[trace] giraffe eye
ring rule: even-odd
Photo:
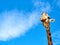
[[[50,19],[50,17],[47,18]]]

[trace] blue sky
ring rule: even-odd
[[[43,28],[42,24],[40,20],[41,14],[43,12],[47,12],[48,13],[50,17],[55,19],[55,22],[52,23],[51,21],[50,25],[51,23],[50,27],[52,36],[52,40],[54,45],[60,45],[60,0],[52,0],[54,1],[50,0],[0,0],[0,45],[48,45],[46,31],[44,27]]]

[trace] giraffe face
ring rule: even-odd
[[[41,19],[41,20],[43,24],[43,26],[48,27],[49,26],[49,22],[50,18],[49,20],[50,17],[47,15],[49,14],[43,13]]]
[[[43,13],[41,19],[42,22],[47,20],[49,16],[47,15],[49,14]]]

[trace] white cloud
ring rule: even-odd
[[[39,15],[35,12],[34,14],[34,12],[30,13],[27,13],[27,15],[22,12],[16,11],[7,11],[9,12],[4,12],[0,15],[3,15],[1,16],[0,17],[2,17],[1,20],[3,18],[2,22],[0,19],[1,24],[0,22],[0,40],[1,40],[5,41],[10,39],[13,38],[23,35],[28,29],[32,27],[32,26],[37,24],[39,19]]]
[[[33,1],[34,5],[34,9],[35,7],[37,11],[40,11],[49,13],[51,10],[51,4],[50,6],[49,2],[45,2],[39,1]]]
[[[16,10],[6,11],[1,13],[0,16],[0,40],[5,41],[18,37],[25,34],[31,27],[37,25],[38,24],[40,20],[39,21],[41,12],[46,11],[47,12],[51,10],[51,7],[49,3],[47,1],[46,5],[44,2],[34,2],[34,6],[33,7],[37,9],[33,10],[31,11],[33,12],[28,13],[30,12],[23,12]]]

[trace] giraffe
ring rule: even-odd
[[[52,40],[50,29],[50,21],[54,21],[55,20],[50,20],[50,18],[47,13],[43,12],[45,13],[42,13],[42,17],[39,19],[41,20],[43,25],[46,29],[48,42],[48,45],[53,45]]]

